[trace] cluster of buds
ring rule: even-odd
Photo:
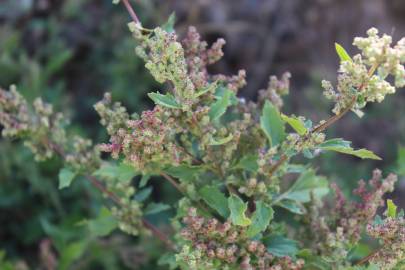
[[[378,71],[379,76],[385,78],[389,75],[393,75],[395,79],[395,87],[401,87],[405,86],[405,70],[403,64],[405,61],[405,38],[400,39],[395,46],[391,48],[392,42],[392,37],[385,34],[381,37],[378,35],[378,31],[376,28],[372,28],[367,31],[368,36],[367,38],[357,37],[354,40],[353,44],[361,50],[364,61],[368,66],[379,66]]]
[[[207,219],[198,215],[196,208],[190,208],[187,216],[182,219],[186,227],[181,231],[181,236],[187,240],[186,249],[198,250],[198,260],[207,265],[227,266],[245,270],[297,270],[302,269],[304,262],[301,260],[294,261],[289,257],[278,258],[268,252],[264,244],[256,240],[250,240],[246,237],[244,228],[232,225],[229,221],[222,223],[215,218]],[[196,262],[196,252],[191,256],[184,254],[184,256],[178,256],[178,260],[182,260],[189,265]],[[193,258],[192,262],[189,258]]]
[[[239,89],[246,85],[246,73],[244,70],[240,70],[237,75],[232,76],[228,76],[221,74],[210,76],[207,71],[207,66],[216,62],[222,58],[223,54],[222,48],[225,44],[225,40],[221,38],[214,42],[208,50],[206,41],[201,41],[199,33],[196,31],[195,27],[189,27],[188,32],[182,43],[185,51],[187,67],[188,67],[189,75],[194,84],[197,89],[204,87],[210,82],[216,81],[224,84],[229,89],[236,93]]]
[[[320,132],[309,132],[303,141],[302,138],[299,134],[295,133],[288,134],[286,146],[293,145],[293,149],[292,150],[296,152],[301,152],[306,149],[315,149],[316,151],[316,147],[320,144],[322,144],[325,140],[326,136],[324,133]]]
[[[312,220],[311,228],[318,239],[319,244],[318,248],[321,253],[328,256],[332,255],[336,257],[340,254],[340,258],[344,258],[347,254],[348,246],[358,242],[364,229],[374,218],[379,207],[384,206],[383,196],[387,193],[393,191],[395,182],[397,181],[396,175],[391,174],[383,179],[381,171],[377,169],[373,171],[373,176],[368,182],[370,187],[368,189],[364,180],[359,180],[359,186],[352,192],[360,198],[359,202],[348,201],[337,185],[333,184],[331,188],[335,190],[336,198],[332,211],[328,211],[327,216],[319,216],[320,214],[316,209],[315,212],[319,214],[313,216]],[[325,208],[327,205],[320,205],[317,207]]]
[[[2,135],[6,137],[12,137],[29,132],[32,122],[30,113],[28,109],[28,105],[26,101],[17,91],[15,86],[11,86],[10,91],[6,91],[0,88],[0,122],[3,126]]]
[[[175,97],[186,107],[192,103],[195,87],[188,74],[187,66],[183,48],[180,42],[177,41],[177,35],[173,32],[168,32],[158,27],[154,29],[152,34],[144,35],[140,29],[130,26],[131,32],[132,30],[136,39],[140,40],[140,44],[136,49],[137,54],[146,62],[145,66],[156,80],[161,83],[168,82],[172,83]]]
[[[50,141],[61,144],[66,144],[66,135],[63,127],[64,123],[63,115],[59,113],[54,113],[51,105],[44,102],[39,97],[34,101],[32,107],[28,105],[27,101],[17,91],[15,86],[11,86],[10,92],[0,89],[0,122],[4,128],[1,134],[6,137],[20,138],[25,139],[24,144],[31,149],[35,156],[36,160],[43,160],[52,157],[54,150],[51,145]]]
[[[283,106],[283,101],[281,97],[288,94],[289,93],[290,83],[291,74],[289,72],[285,72],[282,76],[280,80],[275,76],[270,76],[269,82],[267,88],[268,89],[265,89],[259,90],[258,95],[258,104],[262,106],[267,99],[271,102],[279,109]]]
[[[125,127],[126,123],[129,119],[129,116],[126,110],[126,108],[122,106],[119,102],[112,103],[112,98],[110,93],[105,93],[103,99],[95,104],[94,108],[100,116],[100,123],[105,127],[107,131],[110,136],[116,134],[118,130]]]
[[[100,159],[98,150],[93,147],[91,141],[78,136],[74,136],[68,141],[64,128],[66,121],[61,113],[55,113],[52,106],[39,98],[35,99],[31,107],[28,102],[19,94],[14,86],[11,86],[10,92],[0,89],[0,122],[4,128],[2,132],[3,136],[23,139],[25,145],[31,149],[37,160],[42,160],[50,158],[56,153],[65,157],[70,167],[77,171],[92,171],[99,166]]]
[[[352,202],[346,201],[345,205],[337,204],[335,209],[338,218],[336,222],[337,226],[343,228],[344,233],[351,242],[356,242],[360,239],[360,235],[364,226],[372,220],[376,214],[378,208],[384,205],[383,197],[385,194],[393,191],[395,183],[397,180],[397,176],[393,174],[388,175],[387,177],[383,179],[381,171],[376,168],[373,172],[372,178],[368,181],[370,188],[367,188],[366,182],[364,180],[360,180],[357,188],[352,192],[360,198],[360,202]],[[335,189],[339,195],[341,201],[343,196],[335,185]]]
[[[387,76],[392,75],[395,79],[395,87],[401,87],[405,86],[405,69],[403,64],[405,63],[405,38],[401,39],[396,45],[392,47],[392,39],[389,35],[378,36],[378,29],[372,28],[367,33],[369,37],[363,38],[359,37],[355,38],[353,44],[361,50],[361,54],[357,54],[353,58],[342,61],[339,71],[337,89],[336,91],[329,81],[323,81],[322,85],[325,90],[324,94],[327,98],[336,102],[333,112],[337,114],[346,109],[349,108],[362,115],[360,110],[369,102],[381,102],[387,94],[391,94],[395,93],[395,88],[386,80]]]
[[[381,249],[370,258],[370,262],[373,263],[379,267],[379,269],[391,269],[404,260],[405,260],[405,219],[402,217],[392,218],[394,217],[388,217],[380,224],[369,224],[367,227],[367,233],[371,236],[375,238],[380,239],[382,245]]]
[[[258,181],[258,179],[253,177],[247,180],[243,186],[239,187],[238,191],[242,194],[244,194],[249,197],[256,195],[264,194],[267,192],[267,188],[265,183],[262,181]]]
[[[106,152],[110,152],[113,158],[118,158],[122,152],[128,161],[137,169],[141,171],[153,170],[153,164],[158,164],[161,166],[167,163],[173,164],[178,164],[186,158],[186,154],[174,143],[174,135],[179,131],[175,124],[175,120],[164,109],[159,106],[150,111],[144,111],[139,119],[129,119],[128,115],[119,104],[112,106],[110,97],[106,96],[103,100],[96,104],[95,108],[101,117],[101,123],[110,128],[112,132],[109,144],[103,144],[99,145],[100,150]],[[115,119],[114,115],[120,116]]]
[[[117,183],[113,183],[107,182],[107,186],[109,190],[113,190],[116,194],[120,194],[120,205],[112,207],[111,212],[113,216],[115,216],[118,221],[118,226],[122,231],[127,233],[131,235],[138,235],[143,228],[142,223],[142,215],[141,204],[133,199],[133,195],[135,194],[135,189],[129,184],[125,184],[121,182]]]
[[[93,145],[92,141],[88,139],[85,139],[79,136],[73,136],[71,144],[71,151],[66,153],[65,158],[67,164],[76,171],[81,172],[92,172],[99,168],[101,162],[99,149]]]
[[[200,40],[200,36],[195,27],[189,27],[186,37],[182,40],[182,44],[184,48],[189,75],[196,88],[200,89],[206,86],[210,78],[207,70],[207,66],[216,62],[223,57],[223,53],[222,48],[225,43],[225,39],[219,39],[210,47],[212,48],[207,49],[207,43]]]

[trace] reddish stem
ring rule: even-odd
[[[135,23],[140,25],[141,23],[139,19],[131,5],[128,0],[122,0],[123,3],[125,7],[130,15],[132,19]]]
[[[182,193],[184,196],[185,192],[175,180],[176,179],[174,179],[170,176],[163,172],[160,175],[164,178],[171,184],[181,193]]]

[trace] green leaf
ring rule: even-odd
[[[79,259],[84,253],[87,246],[87,242],[85,241],[80,241],[79,239],[79,241],[71,243],[64,247],[61,253],[60,252],[59,267],[58,269],[64,270],[67,269],[71,266],[73,262]]]
[[[124,182],[128,182],[132,180],[138,173],[135,171],[133,166],[124,163],[120,163],[117,169],[117,177],[119,181]]]
[[[205,186],[199,190],[199,194],[204,201],[212,208],[218,212],[222,217],[227,218],[229,215],[228,201],[224,194],[216,187],[214,186]]]
[[[308,249],[302,249],[297,253],[297,257],[301,258],[305,260],[304,270],[332,270],[332,269],[329,263],[321,257],[313,254],[312,255],[312,251]],[[344,269],[347,270],[349,269]]]
[[[346,147],[344,148],[350,147],[351,143],[352,142],[344,140],[341,138],[335,138],[323,142],[323,143],[318,146],[323,147]]]
[[[250,219],[246,217],[245,213],[247,209],[247,203],[245,203],[237,196],[233,194],[228,198],[228,204],[230,211],[230,218],[233,224],[239,226],[244,226],[242,227],[248,226],[252,223]]]
[[[305,126],[304,122],[303,122],[297,117],[292,116],[292,117],[287,116],[283,114],[281,114],[281,116],[282,120],[289,124],[300,136],[305,135],[308,131],[306,127]]]
[[[16,270],[14,266],[14,264],[7,260],[6,259],[6,254],[4,250],[0,250],[0,269],[5,270]]]
[[[287,173],[302,173],[308,169],[308,166],[306,166],[299,164],[288,164],[287,167]]]
[[[59,175],[59,189],[62,189],[70,186],[71,182],[72,182],[76,175],[76,173],[67,168],[64,168],[60,170]]]
[[[187,164],[180,164],[182,165],[169,167],[164,170],[166,173],[174,177],[182,180],[188,182],[194,180],[196,176],[203,172],[204,168],[200,166],[194,166]]]
[[[144,174],[144,176],[143,174],[139,183],[139,187],[141,188],[147,185],[148,181],[150,180],[151,176],[150,174]]]
[[[396,169],[397,174],[400,175],[405,176],[405,147],[399,146],[398,153],[398,157]]]
[[[119,4],[120,2],[120,0],[112,0],[112,3],[115,4]]]
[[[335,48],[337,53],[339,57],[342,62],[347,61],[353,62],[352,61],[352,60],[350,56],[347,52],[340,44],[336,43],[335,44]]]
[[[96,219],[89,220],[84,222],[87,224],[87,225],[91,234],[96,237],[101,237],[109,235],[113,230],[117,228],[118,224],[116,219],[111,214],[110,210],[105,207],[102,207],[98,216]]]
[[[166,204],[162,203],[157,203],[151,202],[153,203],[148,204],[144,211],[144,214],[147,215],[151,215],[159,213],[166,210],[170,209],[170,206]]]
[[[299,202],[304,203],[311,201],[311,193],[317,198],[321,198],[329,192],[328,183],[327,179],[323,177],[316,175],[314,170],[308,169],[307,171],[301,174],[294,184],[290,187],[288,191],[281,195],[284,199],[288,199]]]
[[[170,33],[174,32],[174,25],[176,20],[176,16],[174,12],[173,11],[169,17],[166,23],[161,26],[162,29],[167,32]]]
[[[350,142],[344,140],[339,138],[336,139],[328,140],[318,146],[320,149],[324,150],[333,151],[341,153],[353,155],[362,159],[368,159],[381,160],[381,158],[376,155],[371,151],[366,149],[361,149],[355,150],[350,146]]]
[[[233,134],[229,134],[227,137],[219,139],[214,139],[216,138],[211,137],[209,144],[209,145],[213,146],[217,146],[225,144],[229,142],[233,139]]]
[[[134,176],[138,175],[138,174],[131,165],[125,164],[126,163],[122,163],[118,165],[118,166],[114,164],[108,164],[101,167],[98,170],[93,173],[93,175],[112,180],[117,180],[121,182],[127,182],[131,181]]]
[[[270,222],[273,218],[274,213],[273,209],[265,204],[261,201],[257,201],[259,202],[256,202],[256,209],[251,218],[252,222],[247,231],[247,233],[248,237],[252,237],[266,230]]]
[[[289,239],[277,234],[273,234],[265,238],[264,237],[264,242],[267,246],[267,250],[272,254],[277,257],[281,257],[288,256],[293,257],[297,254],[298,250],[298,246],[296,241]]]
[[[45,76],[49,78],[49,76],[51,76],[57,72],[72,58],[73,54],[71,50],[65,50],[57,54],[56,54],[51,58],[50,58],[48,63],[46,65],[44,72]]]
[[[171,253],[167,253],[165,254],[159,258],[157,264],[160,266],[164,266],[169,267],[170,270],[173,270],[178,268],[178,263],[177,263],[175,254]]]
[[[388,199],[387,202],[387,217],[396,218],[397,214],[397,207],[392,200]]]
[[[286,136],[284,129],[284,123],[281,118],[280,114],[276,107],[270,102],[266,100],[265,104],[263,108],[262,115],[260,119],[260,124],[262,129],[268,138],[271,146],[276,146],[284,140]]]
[[[230,91],[232,90],[226,89],[223,96],[221,97],[211,105],[209,113],[209,116],[211,120],[215,120],[220,118],[226,111],[229,106],[231,105],[230,98],[232,93],[234,92]]]
[[[274,204],[285,209],[295,214],[303,215],[304,214],[307,212],[306,209],[303,204],[297,201],[286,199],[284,199]]]
[[[200,97],[200,96],[205,94],[206,93],[211,92],[215,92],[213,91],[217,88],[218,84],[218,81],[214,81],[216,82],[210,83],[202,89],[195,94],[195,97]]]
[[[233,169],[242,169],[250,171],[255,172],[257,171],[259,167],[257,162],[258,160],[258,155],[256,154],[249,154],[251,155],[246,155],[242,157],[239,161],[236,166],[233,167]]]
[[[175,97],[170,94],[163,95],[157,92],[156,93],[152,92],[153,93],[148,93],[148,96],[153,100],[156,105],[160,105],[166,107],[174,109],[180,109],[183,107],[175,101]]]
[[[151,195],[152,191],[152,187],[148,187],[148,188],[141,189],[139,192],[138,190],[134,196],[134,200],[139,201],[137,202],[142,202],[144,201]]]
[[[218,86],[215,90],[215,91],[214,95],[217,100],[223,98],[225,94],[226,93],[230,95],[229,99],[230,101],[230,105],[236,105],[240,102],[239,101],[234,92],[230,90],[222,85],[218,85]]]

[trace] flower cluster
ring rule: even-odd
[[[276,76],[270,76],[269,82],[267,88],[268,89],[259,90],[258,94],[258,98],[259,104],[263,105],[266,100],[268,100],[274,104],[280,110],[283,104],[282,96],[287,95],[288,95],[290,86],[290,81],[291,75],[288,71],[282,75],[281,80],[278,80]]]
[[[174,88],[173,91],[175,96],[179,99],[187,110],[194,100],[192,99],[195,89],[195,87],[188,75],[187,70],[187,66],[182,45],[177,40],[177,35],[173,32],[168,32],[158,27],[153,30],[153,33],[143,34],[142,31],[135,26],[130,26],[134,33],[134,36],[141,41],[139,46],[136,49],[137,54],[144,59],[146,67],[158,82],[162,83],[167,82],[171,82]]]
[[[291,258],[287,256],[283,257],[277,257],[267,251],[265,245],[259,241],[255,240],[249,240],[243,227],[234,227],[230,221],[221,224],[216,218],[207,219],[198,215],[196,208],[189,208],[188,215],[183,218],[183,221],[186,226],[181,232],[182,237],[186,239],[188,243],[183,246],[183,252],[176,256],[178,260],[186,264],[191,269],[233,269],[232,267],[237,269],[250,270],[256,269],[265,270],[298,270],[303,268],[304,261],[300,259],[295,261]],[[191,256],[189,250],[194,250]]]
[[[164,164],[180,164],[181,161],[187,160],[187,155],[173,142],[176,134],[182,131],[177,127],[173,117],[159,106],[157,106],[151,111],[144,111],[139,118],[130,118],[123,107],[118,103],[112,104],[110,95],[108,93],[102,101],[98,102],[95,107],[101,118],[101,124],[106,126],[109,131],[111,136],[109,144],[102,144],[99,146],[100,150],[111,153],[114,158],[118,158],[122,152],[130,164],[139,170],[153,173],[159,166],[164,168]]]
[[[328,207],[322,200],[329,190],[327,180],[316,175],[309,165],[291,164],[291,159],[300,153],[309,159],[324,151],[333,151],[363,158],[380,159],[367,149],[354,150],[343,138],[327,139],[323,131],[350,110],[359,113],[367,102],[382,101],[386,94],[395,93],[395,87],[385,80],[388,75],[394,76],[396,87],[404,85],[405,38],[392,48],[389,36],[379,37],[375,29],[369,30],[367,38],[356,38],[354,43],[362,52],[352,58],[339,48],[338,53],[342,59],[336,89],[327,81],[323,82],[326,97],[335,101],[334,116],[313,126],[311,120],[280,112],[283,104],[282,97],[289,92],[289,73],[285,73],[280,80],[273,75],[266,90],[260,90],[257,103],[237,97],[237,93],[246,83],[246,71],[240,70],[237,75],[209,74],[207,66],[216,62],[223,56],[222,48],[225,43],[221,38],[209,47],[200,37],[195,28],[190,27],[184,39],[180,43],[170,21],[163,26],[152,29],[143,28],[131,9],[134,22],[129,25],[138,44],[136,51],[153,77],[167,88],[167,93],[150,93],[149,97],[155,102],[155,108],[133,116],[118,102],[113,103],[110,93],[94,106],[110,137],[109,142],[93,147],[91,141],[65,133],[62,114],[55,114],[51,106],[38,98],[31,107],[13,87],[10,91],[0,90],[0,123],[4,126],[3,135],[23,139],[39,158],[47,158],[56,153],[64,159],[67,165],[60,174],[65,187],[77,173],[85,174],[92,184],[116,204],[110,209],[120,229],[132,235],[139,235],[148,229],[176,251],[171,262],[173,268],[189,269],[298,270],[319,259],[329,266],[321,269],[349,269],[353,264],[347,257],[348,253],[360,240],[361,234],[372,221],[385,193],[392,191],[396,180],[393,174],[383,179],[381,171],[374,171],[369,189],[363,180],[354,192],[359,198],[359,202],[349,202],[338,188],[333,186],[338,200],[329,212],[323,213]],[[161,175],[183,195],[173,221],[175,235],[179,236],[177,246],[143,217],[144,201],[149,199],[151,187],[143,189],[150,175]],[[383,239],[385,245],[369,260],[385,269],[393,269],[403,254],[403,219],[388,218],[381,224],[368,226],[369,235]],[[110,153],[114,161],[101,162],[98,150]],[[139,187],[135,190],[133,176],[143,174]],[[151,203],[147,208],[153,213],[161,210]],[[282,208],[286,215],[273,215]],[[285,179],[296,179],[292,185]],[[298,178],[291,178],[291,174],[299,174]],[[190,210],[185,214],[185,204]],[[129,1],[122,1],[128,7]]]
[[[64,129],[62,128],[63,120],[63,116],[60,114],[53,114],[53,110],[52,105],[43,102],[42,99],[38,98],[34,101],[33,107],[29,107],[27,102],[17,91],[15,86],[11,86],[10,92],[0,89],[0,122],[4,127],[2,134],[6,137],[22,137],[27,139],[24,143],[34,152],[36,160],[43,160],[52,156],[53,151],[46,138],[47,134],[51,134],[54,140],[64,142],[66,141]]]
[[[367,233],[373,237],[381,240],[382,248],[370,258],[370,262],[374,263],[376,265],[381,269],[390,269],[394,267],[399,263],[405,260],[405,221],[404,217],[392,218],[394,217],[388,217],[380,224],[369,224],[367,227]]]
[[[405,69],[403,64],[405,63],[405,38],[401,39],[396,45],[392,47],[392,39],[389,35],[378,36],[378,29],[372,28],[367,33],[369,37],[363,38],[359,37],[355,38],[353,44],[361,50],[361,54],[357,54],[351,59],[343,59],[339,71],[337,89],[336,91],[329,81],[323,81],[322,85],[325,90],[324,94],[328,98],[336,102],[333,112],[338,114],[347,109],[351,109],[362,115],[360,110],[369,102],[381,102],[387,94],[391,94],[395,93],[395,88],[386,80],[387,76],[392,75],[395,79],[395,87],[401,87],[405,86]],[[376,70],[378,74],[374,74]]]
[[[358,188],[352,192],[360,198],[359,202],[355,202],[347,200],[343,193],[336,184],[331,184],[336,194],[336,200],[332,209],[329,209],[327,205],[319,205],[318,209],[312,209],[312,221],[310,226],[314,236],[318,239],[317,243],[318,251],[324,255],[337,258],[344,258],[347,256],[348,246],[352,245],[360,240],[361,236],[365,228],[374,218],[378,208],[384,205],[383,195],[393,191],[395,182],[397,181],[397,177],[392,174],[383,179],[381,171],[377,169],[374,170],[372,178],[368,181],[369,189],[364,180],[359,180]],[[318,211],[321,209],[327,209],[325,217]]]

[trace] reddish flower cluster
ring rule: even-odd
[[[338,219],[336,225],[343,228],[349,238],[357,242],[360,237],[361,229],[375,217],[378,208],[384,205],[383,195],[394,190],[394,185],[397,180],[397,176],[393,174],[388,175],[384,180],[382,177],[382,172],[377,169],[373,171],[373,177],[368,181],[370,188],[367,188],[366,182],[360,179],[358,188],[353,191],[353,194],[359,196],[361,202],[346,202],[342,193],[336,185],[332,186],[336,191],[338,202],[336,206],[336,211]]]
[[[108,94],[104,99],[94,106],[102,118],[101,123],[107,126],[111,132],[110,144],[102,144],[99,146],[100,150],[111,153],[114,158],[118,158],[120,153],[124,154],[127,160],[133,164],[135,168],[147,171],[153,171],[153,164],[158,162],[160,166],[167,163],[171,165],[178,164],[188,157],[175,143],[174,137],[179,131],[175,124],[175,120],[158,105],[152,110],[148,111],[144,111],[139,119],[130,119],[125,110],[121,110],[120,104],[111,104],[111,99]]]
[[[208,50],[207,47],[207,43],[200,40],[200,36],[194,27],[189,27],[187,35],[182,42],[185,52],[186,61],[189,72],[189,75],[195,86],[198,89],[206,86],[209,81],[219,81],[225,84],[230,89],[235,92],[239,89],[246,85],[246,72],[243,70],[239,70],[238,75],[230,76],[226,76],[221,74],[212,76],[208,74],[207,66],[216,62],[222,58],[223,54],[222,48],[225,44],[225,40],[221,38],[216,41]]]
[[[373,237],[381,240],[382,248],[370,258],[370,262],[371,262],[377,265],[382,269],[390,269],[405,259],[405,220],[403,217],[395,218],[388,217],[381,224],[367,225],[367,233]]]
[[[216,218],[207,219],[197,215],[197,210],[191,207],[187,216],[182,219],[186,226],[181,232],[181,236],[191,242],[194,249],[198,250],[204,254],[202,260],[217,260],[221,261],[226,265],[233,265],[239,269],[248,270],[258,269],[259,270],[298,270],[303,268],[304,260],[298,260],[294,262],[290,257],[277,258],[268,252],[264,244],[258,241],[250,240],[245,236],[245,228],[234,226],[228,221],[221,223]]]

